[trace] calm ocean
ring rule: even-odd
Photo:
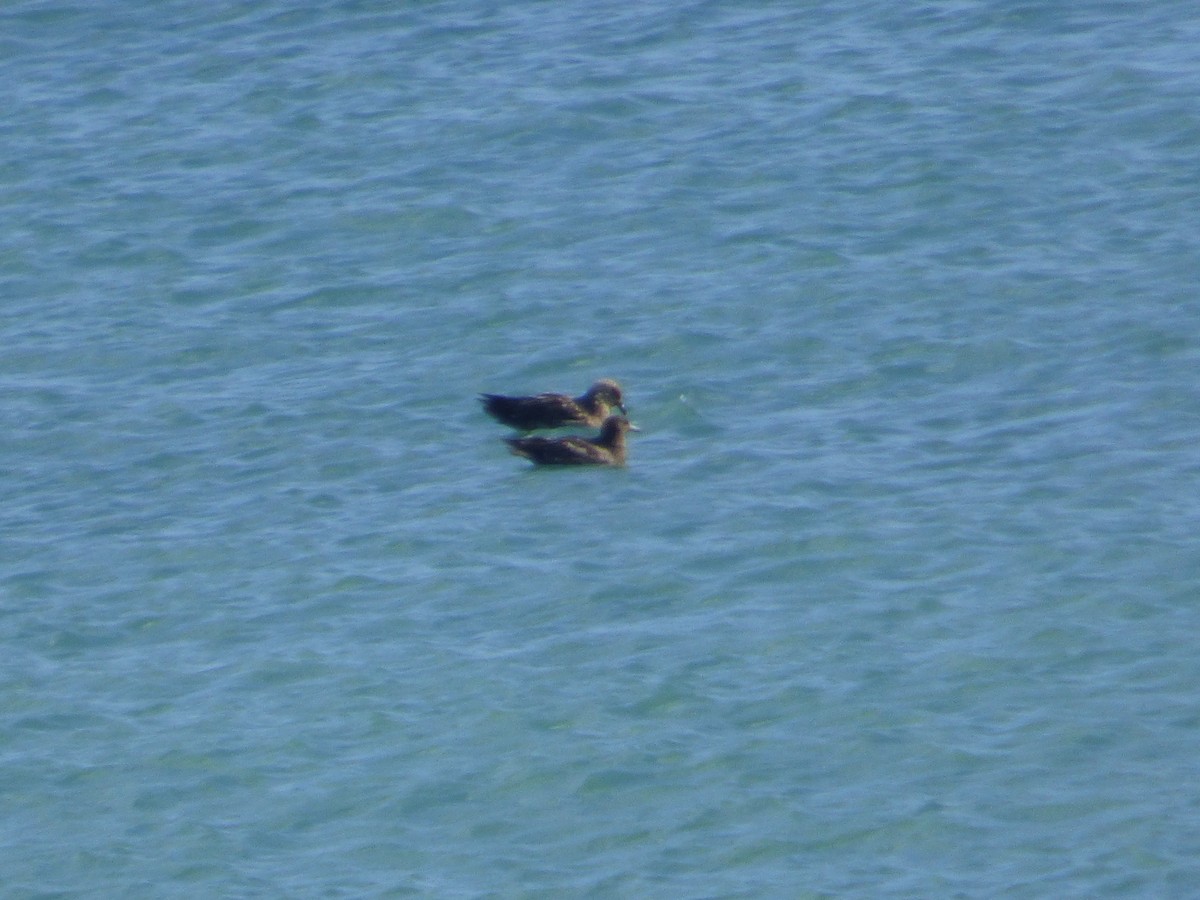
[[[0,898],[1192,898],[1200,889],[1200,8],[1192,0],[675,2],[284,0],[13,0],[0,7],[0,750]],[[621,381],[636,423],[627,469],[536,470],[508,453],[476,393],[580,392],[605,375]]]

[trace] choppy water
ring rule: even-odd
[[[1190,897],[1200,877],[1198,363],[1200,13],[1190,3],[828,2],[735,4],[236,2],[113,3],[13,2],[0,11],[0,341],[0,868],[4,897]],[[508,454],[473,399],[477,391],[581,390],[600,375],[621,379],[640,427],[625,471],[535,471]]]

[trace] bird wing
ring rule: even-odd
[[[480,399],[488,413],[501,422],[523,430],[557,427],[582,421],[577,404],[568,397],[557,394],[542,394],[526,397],[514,397],[490,394],[481,394]]]
[[[553,418],[566,422],[582,421],[581,416],[581,411],[577,402],[571,398],[561,394],[545,393],[529,398],[531,408],[536,407],[546,418]]]
[[[583,438],[575,437],[567,437],[556,442],[556,452],[560,453],[565,457],[570,457],[570,461],[580,464],[602,464],[610,461],[608,452],[593,442]]]
[[[581,438],[550,439],[538,437],[510,438],[505,440],[513,453],[540,464],[559,465],[575,465],[604,464],[611,461],[605,451],[593,443]]]

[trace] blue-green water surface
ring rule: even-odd
[[[1200,11],[1190,3],[821,0],[740,4],[217,0],[202,4],[17,0],[0,12],[0,634],[0,871],[4,898],[546,897],[645,898],[1192,897],[1200,880],[1200,299]],[[507,453],[476,392],[580,391],[603,375],[622,381],[636,423],[627,469],[537,470]]]

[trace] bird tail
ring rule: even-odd
[[[505,438],[504,440],[508,447],[510,452],[514,455],[528,459],[532,458],[526,446],[523,438]]]

